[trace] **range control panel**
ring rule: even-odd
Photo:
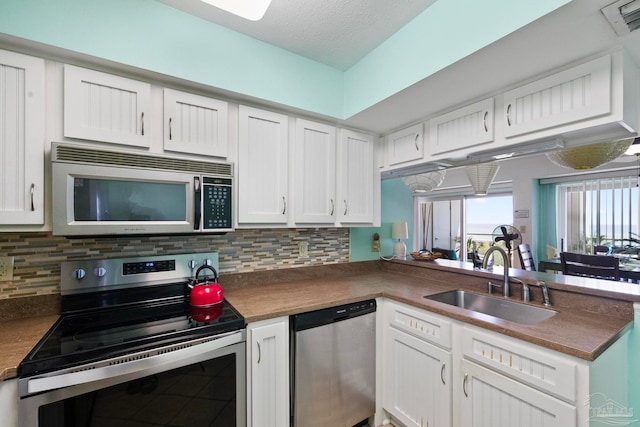
[[[139,257],[104,259],[90,259],[69,261],[61,263],[61,295],[80,294],[115,289],[120,289],[175,282],[186,281],[194,276],[196,270],[203,265],[209,265],[219,271],[219,257],[217,252],[159,255]]]

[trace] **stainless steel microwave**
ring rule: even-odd
[[[96,147],[54,142],[52,146],[53,235],[179,234],[233,231],[233,163],[195,160],[127,151],[118,151]]]

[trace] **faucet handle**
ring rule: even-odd
[[[502,288],[503,286],[504,285],[497,284],[490,281],[488,281],[487,285],[488,293],[491,294],[493,293],[493,289],[496,288]]]

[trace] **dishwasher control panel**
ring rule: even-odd
[[[299,331],[323,325],[341,321],[374,312],[376,311],[376,303],[374,299],[364,301],[304,313],[292,316],[291,321],[291,326],[295,331]]]

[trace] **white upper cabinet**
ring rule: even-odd
[[[504,93],[504,114],[503,119],[505,137],[511,137],[583,120],[610,113],[611,109],[611,75],[612,67],[611,56],[608,55],[583,64],[522,86]]]
[[[361,133],[341,128],[338,150],[337,216],[339,223],[373,223],[375,199],[374,188],[374,163],[373,159],[374,147],[374,141],[371,135]]]
[[[430,134],[429,143],[430,155],[436,155],[492,142],[494,138],[494,98],[489,98],[461,108],[434,118],[429,122]]]
[[[7,51],[0,51],[0,171],[0,223],[5,225],[44,224],[44,171],[45,99],[45,65],[42,59],[32,57]]]
[[[424,155],[424,143],[423,124],[421,123],[393,133],[386,137],[387,161],[389,166],[396,166],[408,162],[422,159]]]
[[[288,182],[288,117],[285,115],[240,105],[239,109],[238,162],[238,224],[287,224],[289,211]]]
[[[228,106],[227,102],[189,93],[182,92],[170,89],[164,89],[164,150],[185,153],[221,157],[226,158],[228,150]]]
[[[336,198],[336,129],[332,126],[296,118],[295,139],[291,145],[294,158],[293,166],[294,170],[293,184],[295,205],[294,222],[299,224],[310,223],[318,223],[331,224],[335,223]]]
[[[64,70],[64,137],[66,137],[121,144],[140,147],[150,147],[149,128],[150,84],[88,69],[65,65]]]

